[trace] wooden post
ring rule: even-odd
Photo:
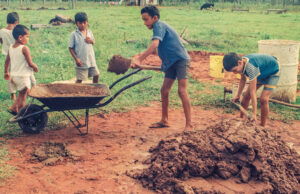
[[[72,0],[72,9],[75,9],[75,0]]]

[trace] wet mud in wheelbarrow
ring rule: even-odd
[[[37,99],[49,108],[59,110],[74,109],[78,108],[79,109],[92,106],[98,103],[105,97],[111,95],[110,90],[108,86],[104,84],[40,84],[33,87],[28,95]]]
[[[32,101],[22,109],[17,115],[10,119],[10,122],[17,122],[23,131],[27,133],[39,133],[47,124],[48,119],[47,112],[59,111],[64,113],[64,114],[82,135],[88,134],[88,126],[89,108],[99,108],[105,106],[114,100],[120,93],[142,82],[151,78],[153,76],[147,76],[124,87],[111,96],[110,90],[119,82],[141,71],[141,68],[128,74],[117,80],[108,87],[104,84],[40,84],[32,88],[29,94],[32,98]],[[85,109],[85,123],[81,124],[71,110],[78,110],[80,109]],[[44,105],[40,106],[32,103],[34,99],[38,100]],[[107,96],[111,97],[103,103],[99,102]],[[82,133],[81,128],[86,126],[86,131]]]

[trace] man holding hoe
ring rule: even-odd
[[[188,85],[187,76],[188,70],[189,68],[190,58],[186,50],[181,42],[179,37],[175,30],[166,23],[160,20],[160,14],[158,9],[154,6],[147,6],[141,9],[141,13],[144,24],[149,30],[153,29],[153,33],[152,42],[149,46],[146,51],[142,52],[138,58],[132,63],[132,68],[138,68],[141,64],[144,59],[151,54],[156,52],[156,49],[158,49],[158,54],[162,61],[161,70],[165,72],[165,76],[163,84],[161,89],[162,107],[162,116],[160,121],[151,125],[150,128],[158,128],[169,127],[168,118],[169,94],[174,82],[177,77],[178,81],[178,93],[183,105],[184,112],[186,120],[185,130],[192,130],[193,128],[191,121],[191,109],[190,100],[187,91],[187,83]]]

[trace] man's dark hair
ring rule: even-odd
[[[227,71],[231,71],[232,68],[236,66],[238,66],[238,61],[243,59],[235,53],[229,53],[225,55],[223,59],[223,65],[225,70]]]
[[[152,18],[156,15],[158,18],[159,20],[160,18],[160,13],[157,7],[155,6],[147,6],[141,9],[141,14],[146,13],[148,13]]]
[[[84,12],[79,12],[75,14],[75,23],[80,22],[88,21],[88,17],[86,13]]]
[[[13,24],[17,21],[19,21],[19,17],[17,12],[10,12],[12,13],[8,13],[7,18],[7,24]]]
[[[16,25],[12,32],[14,39],[17,40],[19,36],[23,36],[23,35],[27,34],[27,33],[29,30],[26,26],[19,24],[17,25]]]

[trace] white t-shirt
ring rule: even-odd
[[[5,28],[4,28],[0,30],[0,38],[1,38],[3,42],[2,47],[2,54],[7,55],[8,51],[8,50],[10,46],[11,45],[15,43],[15,40],[12,34],[12,30],[9,30]]]
[[[9,48],[9,53],[11,64],[10,74],[13,76],[31,76],[33,73],[33,71],[31,67],[30,68],[23,53],[22,50],[24,46],[25,45],[21,45],[14,49],[12,44]]]

